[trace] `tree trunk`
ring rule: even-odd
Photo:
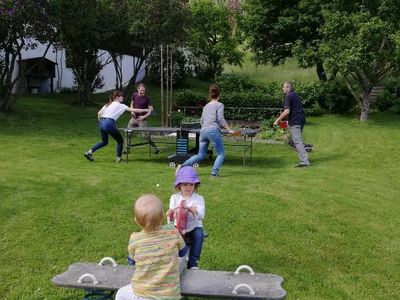
[[[128,105],[130,105],[131,97],[135,89],[135,87],[137,76],[138,75],[137,72],[134,72],[133,76],[131,78],[128,83],[124,91],[124,97],[125,101],[128,101]]]
[[[0,111],[4,111],[5,112],[9,110],[12,104],[11,98],[12,88],[11,89],[9,84],[8,86],[3,86],[2,88],[4,89],[0,96]]]
[[[369,100],[369,94],[372,89],[373,88],[368,88],[365,86],[363,86],[364,91],[360,94],[356,89],[354,89],[348,78],[345,78],[345,82],[349,90],[353,96],[356,100],[361,111],[360,117],[360,121],[362,122],[366,122],[368,120],[369,106],[370,105]]]
[[[369,95],[367,92],[363,92],[362,96],[361,97],[362,100],[361,105],[361,111],[360,120],[361,122],[365,122],[368,120],[369,108],[370,105],[369,100]]]
[[[8,110],[7,103],[8,103],[7,99],[3,98],[5,97],[0,97],[0,111],[6,111]]]
[[[319,80],[320,81],[325,82],[327,81],[327,77],[325,72],[324,67],[322,62],[318,62],[316,65],[316,69]]]
[[[146,53],[144,52],[142,57],[139,57],[135,59],[134,68],[134,72],[126,87],[124,91],[124,98],[130,102],[130,99],[135,89],[135,88],[137,77],[143,64],[151,51],[150,51]]]

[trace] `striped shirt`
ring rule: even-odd
[[[176,229],[171,225],[165,225],[159,230],[152,232],[135,232],[131,234],[128,247],[129,256],[136,261],[136,268],[132,278],[133,287],[135,295],[142,297],[156,299],[180,299],[179,261],[178,256],[178,252],[184,248],[185,244],[182,238]]]

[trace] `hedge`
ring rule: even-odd
[[[284,97],[282,91],[282,84],[274,82],[262,85],[252,82],[248,77],[232,75],[224,75],[217,78],[216,82],[221,90],[221,97],[220,101],[225,104],[225,118],[230,119],[253,120],[263,120],[277,114],[283,107]],[[311,114],[320,114],[322,110],[335,113],[344,113],[355,107],[355,101],[354,99],[344,84],[338,81],[324,83],[316,82],[305,83],[293,82],[294,89],[300,96],[306,113]],[[175,107],[177,109],[186,107],[185,114],[192,116],[200,116],[202,107],[207,103],[207,91],[189,90],[184,90],[177,93]]]

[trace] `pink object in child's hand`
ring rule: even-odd
[[[174,215],[175,213],[173,212],[175,211],[170,209],[168,215],[169,216],[167,216],[169,221],[173,221],[174,219]]]
[[[186,229],[188,221],[188,213],[189,209],[188,209],[186,204],[186,200],[181,200],[180,204],[177,210],[176,220],[177,220],[176,226],[178,230],[181,234],[184,234],[186,231]]]

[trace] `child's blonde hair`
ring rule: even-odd
[[[163,219],[163,206],[160,199],[156,196],[152,194],[145,194],[140,197],[136,200],[134,204],[134,208],[135,220],[137,224],[141,226],[143,230],[149,232],[157,230],[161,226]]]

